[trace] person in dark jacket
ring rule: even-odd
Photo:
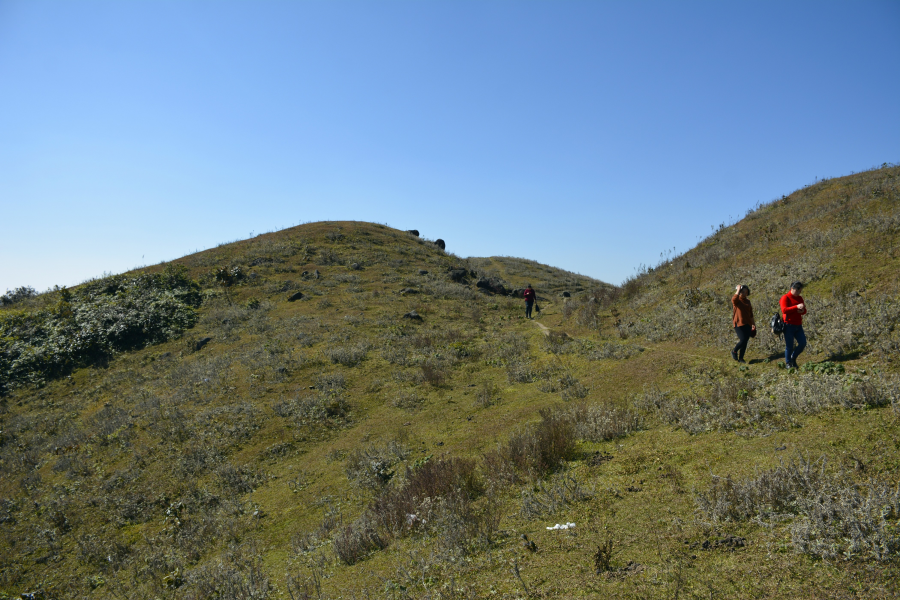
[[[532,319],[532,310],[535,300],[536,294],[530,283],[528,283],[523,294],[526,304],[526,319]]]
[[[737,285],[736,292],[732,299],[733,309],[733,323],[735,332],[739,340],[738,343],[731,352],[733,359],[741,363],[746,363],[743,358],[750,338],[756,329],[752,305],[749,300],[750,291],[748,287],[744,285]]]
[[[804,286],[801,282],[797,281],[791,285],[790,291],[781,297],[780,306],[784,323],[785,357],[785,368],[798,368],[796,360],[807,344],[805,333],[802,326],[802,315],[807,314],[807,307],[801,293]]]

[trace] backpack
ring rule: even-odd
[[[770,327],[774,335],[779,336],[783,334],[784,328],[784,323],[781,316],[780,312],[776,312],[773,316],[770,321]]]

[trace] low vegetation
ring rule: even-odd
[[[412,233],[364,223],[314,223],[218,247],[159,266],[38,294],[26,286],[6,293],[0,305],[0,598],[425,598],[620,597],[624,598],[897,597],[900,553],[900,375],[897,303],[900,267],[896,166],[826,181],[759,207],[682,255],[665,255],[619,288],[519,258],[460,259]],[[781,342],[764,327],[780,295],[794,278],[806,281],[808,346],[799,369],[783,369]],[[742,365],[731,360],[730,293],[738,283],[749,285],[760,328]],[[538,323],[523,320],[520,300],[506,295],[527,283],[536,285],[542,310]]]

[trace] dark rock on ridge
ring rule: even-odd
[[[489,277],[491,278],[482,277],[477,280],[476,287],[491,294],[510,295],[510,290],[505,287],[505,282],[497,277]]]

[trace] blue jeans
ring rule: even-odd
[[[785,360],[788,365],[794,363],[801,352],[805,349],[807,342],[804,330],[801,325],[795,325],[785,324],[783,333],[785,342]],[[795,340],[797,345],[795,349],[794,345]]]
[[[533,300],[529,300],[531,301],[526,301],[526,318],[531,318],[532,313],[532,309],[534,302]]]

